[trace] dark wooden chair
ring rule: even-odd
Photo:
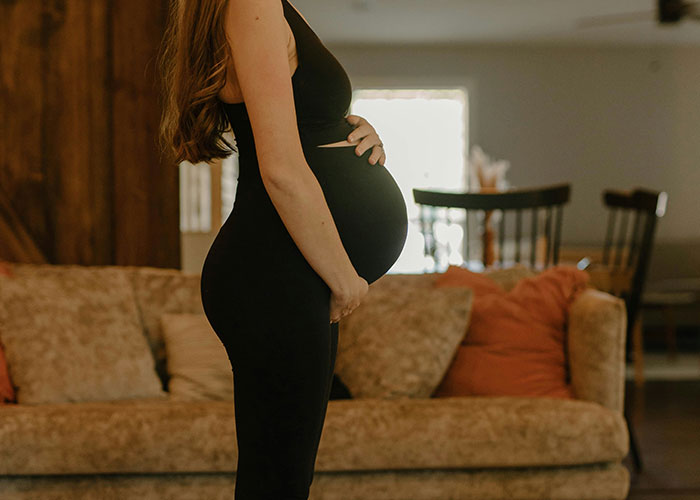
[[[647,284],[641,300],[640,310],[640,318],[643,318],[643,310],[659,310],[663,318],[668,360],[675,360],[677,356],[676,329],[676,310],[692,308],[700,311],[700,278],[688,278],[666,279]]]
[[[591,275],[593,283],[596,287],[617,295],[625,300],[628,319],[627,352],[632,352],[635,363],[635,378],[638,384],[643,383],[643,351],[640,312],[647,274],[652,252],[657,220],[665,214],[667,203],[667,194],[640,188],[630,191],[604,190],[603,195],[603,202],[608,211],[608,218],[601,258],[592,257],[583,259],[579,264],[579,268],[585,268]]]
[[[442,218],[448,223],[459,222],[463,230],[463,260],[468,263],[476,245],[480,245],[481,249],[479,260],[485,268],[497,263],[501,268],[510,262],[520,264],[529,262],[529,267],[546,267],[558,264],[564,204],[568,203],[571,189],[569,183],[544,187],[520,189],[488,193],[478,192],[455,192],[419,189],[413,189],[414,200],[419,206],[419,220],[425,243],[424,254],[433,258],[436,263],[440,260],[440,249],[435,237],[434,224]],[[452,221],[450,208],[464,209],[463,217]],[[512,261],[507,260],[506,243],[512,245]],[[497,232],[497,252],[490,252],[490,246],[496,239],[494,232]],[[491,227],[490,218],[498,212],[499,222]],[[524,246],[529,251],[529,259],[524,259]],[[523,235],[528,244],[523,246]]]
[[[630,191],[604,190],[603,195],[603,202],[608,211],[608,219],[601,259],[585,258],[579,262],[579,268],[585,269],[590,273],[592,284],[598,288],[624,298],[627,310],[627,326],[626,353],[633,345],[633,357],[635,369],[635,381],[638,386],[643,382],[643,343],[640,310],[645,283],[652,251],[657,220],[665,214],[667,203],[667,193],[638,188]],[[630,435],[630,447],[635,466],[638,471],[642,469],[642,461],[630,420],[625,413]]]

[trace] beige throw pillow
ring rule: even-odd
[[[4,346],[10,374],[17,391],[17,401],[21,404],[32,404],[168,397],[154,369],[154,359],[142,329],[132,288],[122,270],[108,266],[53,265],[46,264],[12,264],[12,276],[0,275],[0,337]]]
[[[232,368],[225,348],[211,327],[204,314],[180,313],[182,314],[167,313],[160,316],[160,322],[166,353],[166,366],[169,377],[168,391],[172,400],[220,400],[233,401],[233,377]]]
[[[438,385],[446,372],[460,342],[467,330],[472,299],[472,291],[464,288],[427,288],[406,286],[405,281],[388,274],[373,283],[362,303],[349,315],[341,319],[339,326],[339,340],[335,371],[346,385],[354,398],[397,398],[401,397],[428,398]]]

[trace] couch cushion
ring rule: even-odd
[[[132,289],[123,271],[114,266],[97,266],[30,264],[14,263],[12,276],[0,275],[0,333],[18,403],[35,404],[54,402],[88,401],[133,398],[166,397],[154,368],[154,361],[142,329]]]
[[[212,328],[204,314],[184,314],[166,313],[161,316],[160,320],[167,356],[167,370],[170,378],[168,387],[169,397],[174,400],[212,400],[233,401],[233,379],[232,368],[226,349]]]
[[[339,336],[335,370],[354,398],[375,397],[392,398],[406,396],[419,398],[430,396],[441,380],[468,325],[472,294],[470,290],[457,288],[447,289],[409,287],[394,279],[392,275],[385,275],[370,286],[369,292],[361,304],[349,315],[341,319],[339,326]]]
[[[378,399],[334,400],[329,403],[315,469],[321,471],[503,467],[563,465],[619,461],[627,454],[628,435],[622,414],[586,401],[501,396],[430,399],[401,398],[392,400]],[[0,474],[59,474],[187,472],[235,471],[237,453],[233,403],[221,401],[171,401],[144,399],[73,404],[0,406]]]
[[[236,444],[233,403],[220,401],[172,401],[165,399],[156,398],[77,403],[61,403],[41,405],[0,405],[0,474],[58,474],[133,473],[232,470],[235,464]]]
[[[159,320],[161,315],[165,313],[204,313],[201,299],[200,284],[200,275],[196,273],[185,273],[178,269],[143,266],[123,266],[124,271],[132,283],[142,323],[155,360],[156,370],[163,383],[163,388],[167,389],[169,378],[166,365],[166,354],[162,331]]]
[[[537,466],[578,464],[621,460],[628,451],[628,433],[622,414],[603,407],[596,403],[576,400],[509,396],[473,396],[435,399],[369,399],[350,401],[336,401],[329,405],[316,465],[322,470]]]

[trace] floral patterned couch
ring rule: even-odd
[[[329,402],[310,498],[316,500],[625,499],[629,488],[629,473],[621,463],[628,451],[628,433],[623,417],[625,312],[623,301],[590,288],[578,297],[571,310],[567,348],[571,380],[578,399],[508,397],[380,398],[340,399]],[[151,365],[162,385],[127,399],[70,401],[0,405],[0,498],[7,500],[44,499],[207,499],[232,499],[236,465],[236,439],[232,404],[227,401],[175,401],[168,399],[163,342],[157,327],[162,313],[202,313],[198,276],[173,269],[123,266],[49,266],[22,264],[14,268],[45,275],[45,269],[61,267],[62,280],[74,272],[83,274],[71,286],[97,287],[105,275],[90,281],[91,273],[109,272],[108,292],[85,289],[85,300],[109,303],[100,293],[119,294],[121,307],[112,309],[102,327],[109,328],[123,320],[140,328],[152,354]],[[13,338],[7,325],[23,325],[16,316],[24,314],[37,324],[65,328],[59,317],[40,317],[44,312],[7,299],[0,306],[0,341]],[[436,274],[384,276],[383,281],[403,280],[403,288],[429,286]],[[116,391],[114,373],[106,373],[104,386]],[[13,371],[12,358],[7,351],[11,378],[21,380],[24,375]],[[81,377],[80,366],[64,367]],[[110,347],[92,357],[109,356]],[[70,300],[56,294],[55,301]],[[0,288],[8,284],[0,277]]]

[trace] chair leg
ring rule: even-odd
[[[635,320],[632,331],[633,339],[634,367],[634,373],[635,385],[640,388],[644,383],[644,361],[643,357],[644,353],[643,344],[643,335],[641,314],[639,314]]]
[[[639,448],[638,449],[637,441],[633,426],[631,420],[627,414],[627,410],[625,409],[624,415],[627,426],[629,437],[630,448],[630,452],[632,457],[635,470],[637,473],[641,472],[643,468],[643,464]]]
[[[672,305],[664,305],[661,309],[665,322],[665,332],[668,356],[668,360],[675,360],[677,356],[676,327],[675,316]]]

